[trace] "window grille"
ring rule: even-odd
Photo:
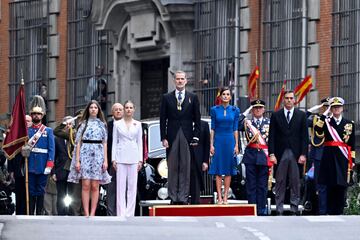
[[[287,89],[294,89],[305,76],[306,66],[305,58],[306,60],[306,41],[304,42],[304,22],[303,5],[303,0],[263,0],[263,34],[262,67],[260,76],[261,80],[261,95],[267,103],[270,109],[274,109],[277,98],[284,80],[287,80]]]
[[[237,0],[197,0],[195,3],[195,20],[194,37],[195,41],[194,45],[195,61],[195,79],[194,86],[199,98],[201,106],[201,111],[203,115],[209,115],[210,107],[214,105],[218,87],[221,86],[227,86],[234,87],[235,79],[239,74],[239,70],[235,68],[235,61],[238,61],[238,55],[235,51],[239,45],[239,41],[235,42],[235,37],[236,33],[239,29],[236,24],[236,4]]]
[[[105,80],[107,86],[106,101],[105,105],[107,109],[105,115],[110,114],[109,107],[114,101],[115,91],[111,81],[111,77],[112,67],[109,60],[111,52],[109,34],[107,31],[97,31],[94,25],[91,21],[91,11],[92,1],[86,0],[68,0],[68,50],[67,65],[67,93],[66,110],[67,114],[73,115],[77,110],[85,108],[87,103],[91,99],[99,100],[96,95],[88,90],[95,91],[101,89],[94,85],[99,83],[99,79]],[[104,72],[100,77],[96,77],[95,67],[100,65],[104,66]],[[96,81],[90,80],[95,78]]]
[[[24,86],[26,99],[25,100],[28,104],[34,95],[41,95],[41,87],[44,83],[48,87],[48,56],[47,52],[49,16],[48,13],[49,1],[37,0],[23,0],[21,1],[11,1],[9,4],[9,48],[9,108],[10,112],[13,105],[21,82],[21,78],[23,77],[25,84]]]
[[[332,23],[333,28],[332,45],[332,75],[331,82],[332,96],[339,96],[344,98],[346,107],[344,109],[344,113],[347,118],[355,121],[356,129],[359,129],[360,117],[360,86],[359,82],[360,76],[360,1],[352,0],[334,0],[333,3]]]

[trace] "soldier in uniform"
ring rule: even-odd
[[[324,149],[320,164],[319,178],[318,182],[327,186],[327,214],[334,215],[343,214],[345,203],[346,190],[350,179],[350,174],[355,157],[355,130],[354,123],[342,116],[344,101],[341,97],[335,97],[330,100],[330,107],[328,108],[317,122],[315,128],[315,134],[324,138]],[[327,117],[329,112],[333,113],[331,117]]]
[[[268,176],[269,167],[268,166],[268,148],[267,144],[268,140],[270,122],[269,118],[263,116],[265,109],[265,101],[258,99],[251,102],[251,106],[241,116],[239,122],[239,130],[245,132],[248,144],[244,151],[243,162],[246,167],[246,187],[248,203],[255,204],[257,205],[257,215],[267,215],[266,203]],[[250,110],[252,111],[252,118],[251,120],[246,117]]]
[[[311,145],[309,153],[309,162],[313,165],[314,169],[314,174],[316,193],[318,201],[318,215],[325,215],[327,211],[327,202],[326,185],[320,184],[318,182],[318,178],[320,166],[320,162],[322,157],[323,151],[323,144],[324,140],[323,136],[319,136],[314,130],[316,124],[320,118],[321,114],[325,112],[325,111],[329,106],[329,102],[330,98],[328,97],[321,100],[321,104],[313,107],[307,110],[308,124],[310,131],[310,139]],[[319,109],[319,114],[314,114],[312,113]]]
[[[42,119],[45,113],[45,104],[40,104],[44,107],[41,107],[38,105],[32,107],[30,111],[30,115],[32,119],[33,124],[28,130],[29,140],[28,144],[30,149],[30,154],[28,159],[29,163],[29,192],[30,214],[33,215],[36,207],[36,215],[41,215],[43,211],[45,188],[47,181],[47,175],[50,174],[51,170],[54,165],[54,156],[55,148],[53,130],[50,128],[42,124]]]

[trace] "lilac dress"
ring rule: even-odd
[[[81,139],[81,135],[87,122],[83,122],[80,126],[77,132],[75,142],[75,147],[72,162],[70,168],[70,172],[68,178],[68,182],[78,183],[80,179],[100,180],[100,184],[106,184],[111,181],[111,177],[107,171],[102,171],[102,167],[104,160],[104,150],[103,143],[86,143],[82,142],[80,149],[80,172],[75,171],[76,155],[76,148],[77,144]],[[89,118],[87,126],[85,131],[82,137],[82,140],[100,140],[103,142],[107,142],[107,130],[105,124],[97,118]]]

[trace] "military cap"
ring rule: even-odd
[[[331,108],[333,106],[343,106],[345,102],[343,98],[339,97],[334,97],[330,99],[330,104]]]
[[[256,100],[251,101],[251,106],[254,107],[265,107],[265,101],[264,101],[260,99],[256,99]]]

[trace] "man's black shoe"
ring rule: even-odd
[[[276,216],[283,216],[283,212],[276,212]]]

